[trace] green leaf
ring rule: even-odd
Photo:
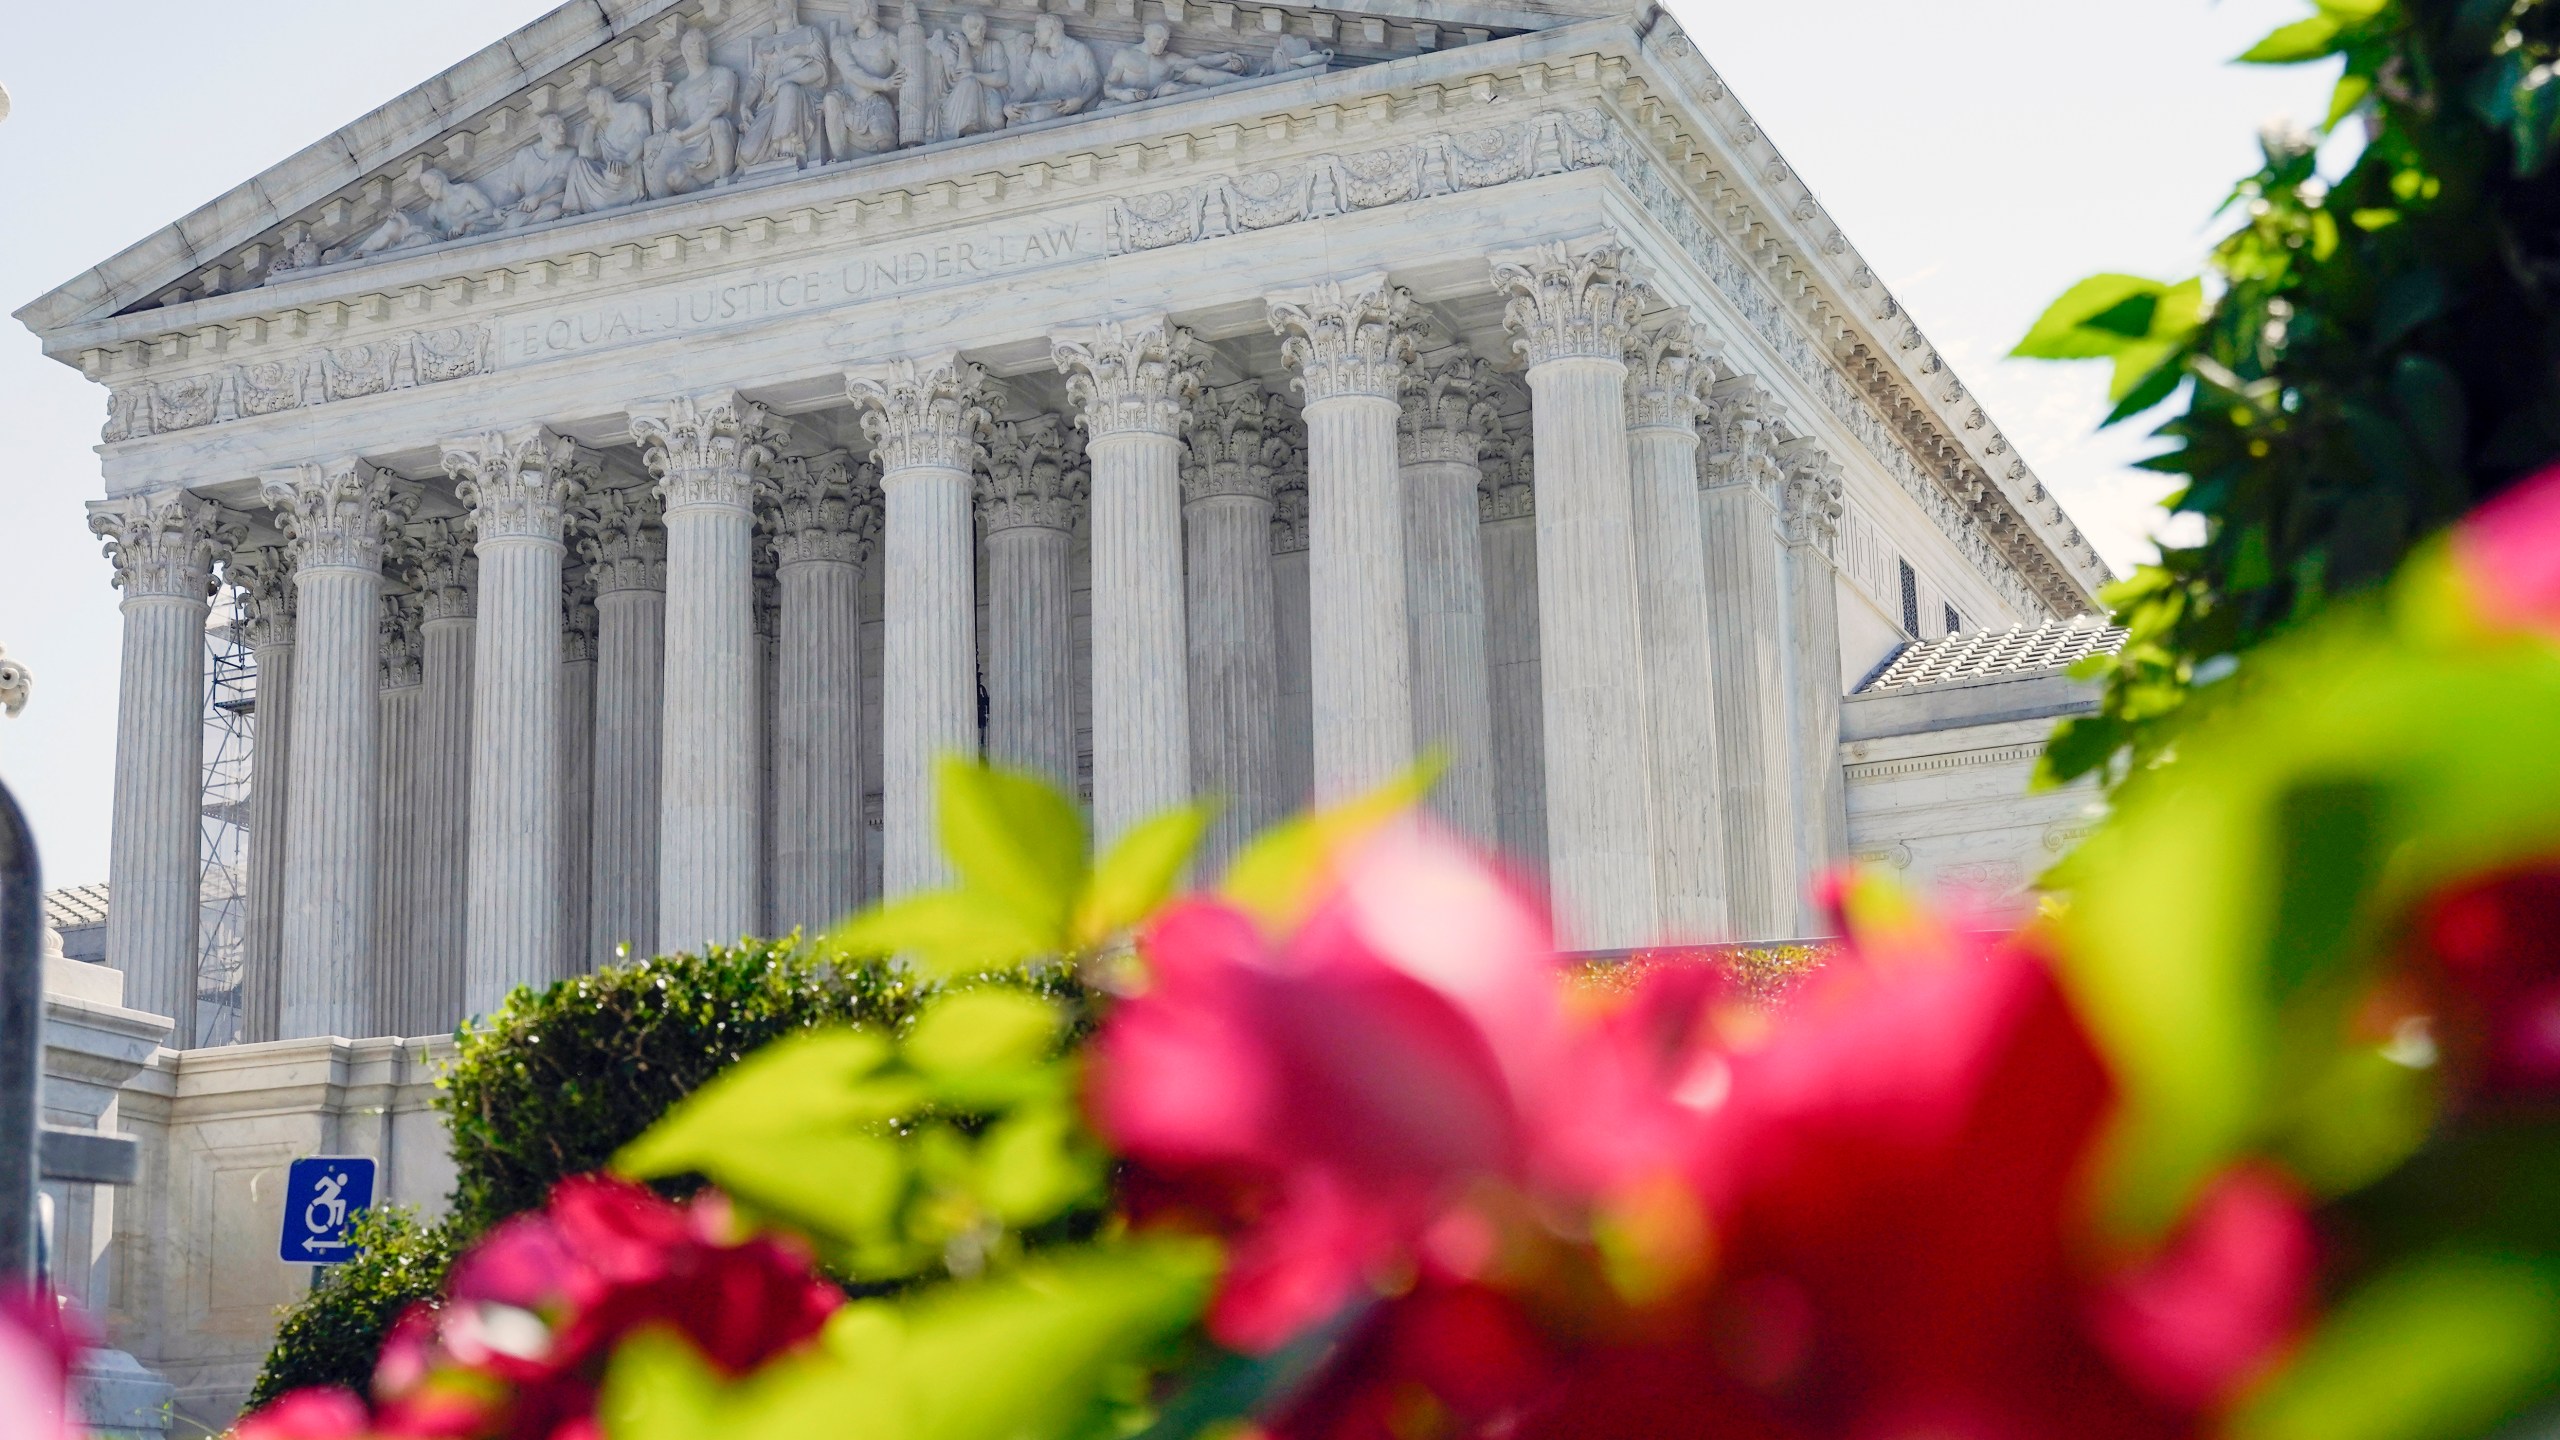
[[[1144,822],[1123,836],[1095,869],[1077,911],[1071,936],[1075,949],[1088,950],[1139,924],[1165,902],[1177,887],[1214,813],[1210,806],[1192,805],[1171,810]]]
[[[1011,1227],[1024,1228],[1039,1225],[1100,1191],[1105,1175],[1106,1160],[1068,1104],[1028,1107],[989,1128],[978,1144],[977,1195],[990,1213]]]
[[[1276,934],[1295,927],[1313,903],[1333,854],[1410,811],[1420,802],[1446,762],[1434,754],[1400,778],[1343,805],[1292,818],[1256,837],[1234,860],[1221,886],[1221,894]]]
[[[2367,76],[2350,73],[2342,77],[2334,90],[2329,110],[2323,124],[2323,130],[2332,129],[2357,111],[2372,93],[2374,81]]]
[[[1072,803],[1043,778],[946,757],[937,765],[938,817],[941,843],[966,888],[1002,899],[1029,921],[1045,925],[1053,938],[1062,936],[1085,874],[1086,846],[1082,823]]]
[[[2130,343],[2153,336],[2159,306],[2172,287],[2143,277],[2120,274],[2102,274],[2082,280],[2049,306],[2011,353],[2020,358],[2063,359],[2107,358],[2121,353]]]
[[[2450,304],[2451,296],[2442,272],[2431,266],[2400,272],[2384,283],[2376,300],[2372,345],[2377,351],[2390,349],[2420,326],[2442,314]]]
[[[2279,65],[2302,63],[2319,59],[2341,50],[2342,26],[2339,18],[2327,12],[2277,29],[2236,59],[2236,63]]]
[[[953,890],[926,893],[884,903],[850,918],[826,936],[824,947],[858,955],[896,955],[910,958],[936,974],[952,976],[1006,969],[1062,948],[1060,934],[1043,926],[1039,917],[1022,914],[999,897],[972,890]]]
[[[903,1050],[908,1060],[918,1070],[935,1077],[962,1077],[996,1071],[1017,1071],[1045,1062],[1066,1020],[1054,1003],[1019,990],[992,986],[962,992],[937,1001],[919,1019]]]
[[[2237,1440],[2430,1440],[2483,1435],[2548,1390],[2560,1365],[2560,1281],[2549,1265],[2479,1254],[2448,1253],[2402,1264],[2364,1287],[2333,1312],[2286,1369],[2244,1407],[2231,1429]]]
[[[868,1440],[1063,1440],[1092,1433],[1106,1417],[1117,1382],[1197,1317],[1217,1268],[1215,1249],[1195,1242],[1158,1241],[1079,1251],[987,1281],[935,1287],[905,1301],[849,1304],[830,1321],[818,1346],[727,1385],[678,1342],[630,1343],[614,1356],[598,1411],[612,1440],[797,1440],[858,1430]]]

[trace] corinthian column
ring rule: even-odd
[[[1283,437],[1266,432],[1267,397],[1256,382],[1204,392],[1190,430],[1188,460],[1183,473],[1189,700],[1194,791],[1224,802],[1198,852],[1202,876],[1217,876],[1250,837],[1279,818],[1285,807],[1279,764],[1277,731],[1280,691],[1272,533],[1277,475],[1291,448]]]
[[[235,536],[212,503],[180,490],[91,503],[88,524],[102,538],[124,598],[110,866],[110,893],[123,897],[110,906],[108,951],[132,979],[132,1004],[176,1021],[170,1045],[187,1049],[194,1041],[200,894],[204,634],[215,561]]]
[[[566,506],[582,491],[575,443],[540,427],[446,443],[443,459],[477,535],[480,593],[475,650],[463,1012],[476,1017],[493,1013],[515,987],[548,984],[558,963],[561,874],[562,581]]]
[[[1283,356],[1299,373],[1307,429],[1308,575],[1313,706],[1313,789],[1318,802],[1359,793],[1404,772],[1414,760],[1411,649],[1405,569],[1405,506],[1397,453],[1398,399],[1405,365],[1413,359],[1416,308],[1409,293],[1379,274],[1268,298],[1271,322],[1283,339]]]
[[[1092,489],[1090,534],[1094,829],[1097,846],[1107,847],[1144,820],[1187,801],[1191,792],[1190,727],[1186,678],[1181,463],[1188,407],[1198,391],[1202,355],[1192,334],[1159,316],[1059,338],[1053,351],[1087,434]]]
[[[1787,479],[1779,525],[1784,539],[1785,661],[1787,679],[1798,935],[1819,934],[1828,921],[1814,899],[1814,882],[1846,852],[1845,787],[1838,753],[1842,696],[1835,557],[1844,486],[1840,467],[1813,441],[1798,438],[1781,445],[1778,458]]]
[[[1513,861],[1543,870],[1548,855],[1533,442],[1526,428],[1488,434],[1479,504],[1480,533],[1487,595],[1487,641],[1500,841]]]
[[[419,787],[418,740],[423,694],[422,598],[413,593],[383,595],[378,630],[377,761],[374,778],[377,809],[374,956],[361,980],[366,992],[358,1009],[369,1018],[369,1034],[414,1035],[406,986],[413,968],[413,936],[410,918],[417,894],[413,881],[420,857],[417,811]],[[407,568],[387,553],[384,570]],[[394,544],[406,539],[394,531]]]
[[[433,1034],[450,1030],[463,1018],[468,908],[471,770],[478,560],[466,520],[457,517],[425,521],[415,528],[411,583],[423,599],[422,671],[415,781],[418,857],[412,877],[411,965],[395,989],[405,996],[406,1034]]]
[[[753,569],[755,467],[770,458],[770,425],[764,407],[726,390],[635,408],[629,421],[666,505],[667,587],[664,730],[662,734],[658,940],[663,947],[687,949],[735,940],[759,928],[759,766],[753,742],[761,710],[756,674]]]
[[[1494,286],[1508,297],[1505,323],[1526,360],[1534,420],[1550,875],[1559,931],[1576,948],[1624,948],[1654,940],[1660,923],[1647,758],[1650,754],[1624,398],[1626,342],[1645,295],[1618,245],[1551,245],[1493,263]]]
[[[1707,452],[1701,472],[1700,519],[1707,582],[1708,650],[1722,784],[1731,929],[1738,940],[1788,939],[1797,927],[1796,865],[1790,809],[1789,752],[1780,642],[1784,620],[1777,524],[1784,479],[1775,459],[1776,406],[1755,380],[1745,377],[1719,382],[1710,393]]]
[[[225,575],[242,593],[248,643],[254,656],[256,683],[247,844],[247,895],[241,931],[241,1039],[251,1043],[278,1039],[292,704],[295,642],[294,561],[290,546],[268,546],[233,554]]]
[[[972,477],[982,457],[991,418],[979,399],[985,376],[978,366],[949,353],[877,366],[848,375],[848,395],[858,406],[879,462],[885,510],[883,701],[883,889],[890,899],[947,885],[949,873],[935,838],[932,768],[941,755],[976,756],[977,737]]]
[[[365,782],[376,774],[381,563],[387,532],[396,525],[388,475],[353,457],[326,464],[307,464],[263,476],[262,492],[297,549],[297,650],[288,781],[287,865],[278,1029],[281,1038],[365,1034],[374,1018],[367,994],[376,931],[377,792]]]
[[[1275,483],[1271,544],[1275,620],[1274,651],[1278,681],[1275,758],[1283,810],[1310,805],[1314,792],[1312,659],[1310,654],[1311,602],[1308,578],[1307,496],[1301,447],[1295,464],[1283,470]]]
[[[599,617],[593,590],[594,570],[581,566],[572,571],[565,586],[560,641],[561,707],[559,765],[561,796],[558,847],[558,946],[552,972],[555,979],[573,978],[591,970],[593,812],[595,789],[595,727]]]
[[[1699,386],[1703,376],[1686,317],[1675,315],[1656,320],[1632,339],[1626,393],[1644,660],[1652,744],[1651,752],[1662,924],[1670,939],[1722,938],[1729,932],[1723,826],[1706,634],[1706,583],[1697,491]]]
[[[860,900],[862,815],[859,740],[861,673],[859,598],[867,543],[863,531],[871,493],[848,454],[836,452],[780,466],[780,497],[775,513],[780,612],[774,763],[775,932],[799,928],[812,935],[857,908]]]
[[[1040,773],[1072,796],[1078,781],[1069,563],[1073,529],[1088,493],[1083,451],[1054,415],[996,425],[977,499],[985,536],[988,605],[986,678],[989,706],[987,745],[990,760]]]
[[[660,787],[664,703],[666,542],[658,500],[648,486],[595,492],[585,510],[582,549],[595,584],[598,617],[596,694],[594,831],[591,868],[591,964],[610,963],[620,945],[643,957],[657,953]]]
[[[1415,741],[1419,748],[1441,747],[1449,765],[1428,802],[1433,812],[1458,834],[1488,848],[1497,841],[1484,579],[1479,532],[1480,446],[1493,409],[1483,396],[1487,366],[1461,349],[1442,351],[1407,371],[1398,439],[1406,508],[1407,591],[1413,628]]]

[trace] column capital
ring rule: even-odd
[[[904,470],[927,468],[974,474],[983,458],[991,417],[983,400],[986,378],[983,368],[951,351],[925,357],[905,358],[847,372],[847,395],[860,409],[862,430],[873,443],[883,478]]]
[[[1774,508],[1783,504],[1783,477],[1775,455],[1782,436],[1782,407],[1755,376],[1739,376],[1714,384],[1707,392],[1700,474],[1702,489],[1748,485]]]
[[[1303,476],[1277,484],[1274,491],[1274,509],[1271,525],[1273,554],[1304,553],[1310,548],[1308,494]]]
[[[474,619],[479,561],[467,519],[459,516],[425,520],[408,530],[413,543],[407,577],[411,587],[422,597],[426,622]]]
[[[1399,457],[1401,464],[1454,463],[1472,466],[1479,464],[1483,438],[1499,420],[1488,392],[1490,366],[1461,347],[1450,347],[1423,358],[1405,370],[1398,430]]]
[[[1292,456],[1284,412],[1277,411],[1278,398],[1267,394],[1256,381],[1203,391],[1191,424],[1181,475],[1185,501],[1234,494],[1271,502],[1278,478]]]
[[[1516,350],[1532,367],[1570,358],[1623,361],[1629,338],[1652,292],[1638,273],[1633,253],[1613,236],[1603,235],[1490,257],[1495,290],[1507,297],[1504,321]]]
[[[1178,436],[1189,422],[1189,410],[1200,389],[1205,353],[1191,332],[1158,315],[1131,321],[1114,321],[1053,337],[1053,361],[1067,377],[1067,391],[1087,434],[1095,439],[1118,434]]]
[[[541,425],[447,441],[442,446],[442,466],[452,480],[481,542],[521,537],[561,543],[567,509],[601,468],[574,441]]]
[[[565,572],[562,602],[561,659],[564,664],[597,661],[600,619],[595,600],[597,574],[592,566],[580,566]]]
[[[421,628],[423,613],[422,596],[411,593],[382,595],[379,625],[378,677],[380,688],[388,690],[415,687],[423,682]]]
[[[298,562],[292,543],[288,543],[235,550],[224,564],[225,578],[239,591],[247,641],[253,652],[295,644]]]
[[[1686,314],[1676,311],[1645,322],[1630,336],[1626,354],[1627,365],[1626,396],[1629,429],[1675,431],[1694,438],[1697,424],[1705,411],[1703,388],[1713,381],[1712,369]]]
[[[590,490],[582,497],[575,516],[576,550],[586,562],[598,594],[632,590],[664,591],[666,582],[666,541],[661,504],[654,486],[635,485],[620,488]]]
[[[275,513],[278,525],[294,543],[299,572],[321,569],[358,569],[380,573],[387,539],[414,513],[418,496],[392,473],[350,455],[326,462],[306,462],[268,472],[261,477],[261,497]]]
[[[1404,368],[1414,360],[1420,312],[1408,289],[1392,285],[1383,272],[1267,296],[1272,329],[1282,337],[1283,358],[1299,372],[1298,383],[1309,406],[1349,395],[1396,400]]]
[[[1486,522],[1527,518],[1535,514],[1535,459],[1532,433],[1525,427],[1515,432],[1497,415],[1480,451],[1479,519]]]
[[[1780,525],[1788,545],[1816,549],[1828,558],[1833,552],[1844,510],[1844,473],[1825,448],[1808,438],[1795,437],[1778,445],[1776,458],[1785,480],[1780,512]]]
[[[862,473],[864,467],[847,452],[839,450],[813,457],[784,459],[772,466],[777,496],[770,513],[777,559],[781,566],[810,562],[860,564],[867,560],[877,530],[876,483]]]
[[[204,601],[213,591],[213,565],[245,536],[245,529],[227,517],[219,505],[179,488],[88,503],[89,529],[105,541],[101,551],[114,565],[113,584],[130,598],[157,597]]]
[[[1057,416],[1040,416],[1028,420],[996,423],[977,487],[978,509],[988,533],[1017,528],[1072,530],[1090,495],[1090,466],[1083,449]]]
[[[756,467],[771,458],[778,428],[765,406],[731,390],[714,390],[633,406],[628,425],[668,511],[705,507],[751,510],[753,503]]]

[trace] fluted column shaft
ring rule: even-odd
[[[776,816],[776,931],[801,927],[813,934],[859,907],[862,819],[858,746],[860,689],[859,597],[861,569],[849,559],[786,560],[780,568],[781,621],[776,769],[780,807]]]
[[[1649,722],[1662,926],[1669,940],[1721,939],[1731,930],[1725,880],[1725,846],[1708,657],[1705,561],[1699,520],[1696,373],[1686,321],[1674,316],[1652,326],[1631,349],[1627,398],[1634,525]]]
[[[1516,862],[1543,869],[1548,855],[1536,523],[1528,504],[1529,486],[1520,484],[1495,493],[1480,528],[1487,596],[1487,651],[1490,679],[1499,840],[1504,851]]]
[[[1091,481],[1090,530],[1094,825],[1097,845],[1106,847],[1145,819],[1187,801],[1191,790],[1190,724],[1187,685],[1181,482],[1182,434],[1197,387],[1201,355],[1190,333],[1160,318],[1106,325],[1053,347],[1087,431]]]
[[[592,852],[594,833],[596,700],[598,681],[596,613],[592,600],[573,601],[584,609],[583,627],[564,633],[560,660],[561,712],[559,731],[560,802],[558,837],[558,934],[552,979],[568,979],[591,971],[595,946],[592,937]]]
[[[414,937],[408,920],[415,891],[402,882],[419,864],[417,817],[419,719],[423,692],[414,653],[403,674],[377,694],[377,752],[373,783],[378,803],[374,956],[361,977],[366,992],[358,1001],[358,1013],[372,1035],[408,1035],[418,1032],[410,1014],[410,997],[404,988],[411,974]]]
[[[235,555],[225,572],[245,598],[247,638],[255,666],[256,690],[248,815],[246,895],[241,930],[241,1040],[252,1043],[276,1039],[280,1018],[280,992],[294,632],[292,558],[281,546]]]
[[[200,894],[204,630],[221,526],[212,504],[181,491],[100,503],[91,507],[91,527],[106,539],[124,597],[117,719],[116,777],[110,851],[110,892],[121,897],[109,908],[108,952],[131,978],[130,1003],[176,1021],[171,1045],[185,1049],[194,1039]]]
[[[1623,948],[1649,943],[1661,926],[1647,757],[1650,751],[1624,393],[1626,336],[1640,300],[1611,246],[1574,251],[1551,247],[1535,255],[1496,263],[1495,283],[1512,296],[1506,319],[1526,354],[1533,411],[1550,878],[1561,938],[1573,948]]]
[[[574,444],[540,429],[447,444],[444,463],[473,512],[480,580],[475,643],[464,1014],[492,1014],[513,988],[548,984],[559,963],[562,877],[561,828],[562,631],[565,506],[579,492]]]
[[[688,949],[734,941],[758,928],[760,917],[759,760],[753,740],[760,716],[753,586],[754,466],[770,456],[763,408],[724,391],[634,410],[631,426],[660,482],[667,544],[664,703],[662,738],[658,941],[664,949]]]
[[[1271,314],[1287,359],[1298,368],[1305,398],[1314,790],[1318,803],[1360,793],[1400,774],[1412,765],[1414,732],[1408,595],[1405,574],[1405,503],[1397,451],[1398,397],[1404,365],[1411,359],[1414,306],[1408,293],[1375,276],[1271,298]]]
[[[985,665],[989,704],[987,747],[991,761],[1039,773],[1071,795],[1077,783],[1070,569],[1071,531],[1027,522],[990,529],[986,536],[989,653]]]
[[[371,1001],[377,896],[378,792],[366,781],[377,773],[381,568],[390,478],[358,459],[306,466],[265,476],[262,490],[297,547],[297,648],[288,774],[287,869],[279,1028],[282,1038],[365,1034],[374,1017]]]
[[[977,751],[974,544],[971,504],[972,475],[983,454],[989,418],[977,397],[983,376],[975,366],[946,355],[880,366],[848,377],[848,394],[863,410],[862,422],[878,453],[884,499],[883,794],[883,890],[892,899],[943,886],[950,876],[936,840],[932,766],[944,755],[974,757]]]
[[[1275,752],[1281,808],[1285,811],[1310,805],[1314,794],[1312,657],[1309,650],[1312,612],[1305,533],[1305,493],[1302,479],[1296,487],[1276,492],[1273,534],[1272,573],[1275,615],[1274,651],[1279,687]]]
[[[1843,483],[1838,467],[1810,441],[1798,440],[1781,448],[1788,481],[1780,524],[1785,543],[1780,565],[1785,611],[1784,665],[1786,678],[1797,935],[1826,934],[1831,922],[1816,896],[1816,881],[1847,853],[1844,782],[1839,756],[1842,685],[1834,547],[1842,508]]]
[[[1198,864],[1203,878],[1215,877],[1254,834],[1276,821],[1287,808],[1282,793],[1276,723],[1280,702],[1275,585],[1271,534],[1273,510],[1267,471],[1258,492],[1249,484],[1222,492],[1205,488],[1185,503],[1189,696],[1194,784],[1198,792],[1224,802],[1202,844]]]
[[[1427,803],[1436,816],[1458,834],[1483,847],[1497,842],[1484,578],[1479,526],[1481,416],[1477,398],[1484,367],[1461,352],[1440,356],[1408,373],[1402,407],[1400,449],[1406,508],[1407,591],[1411,614],[1416,747],[1441,750],[1447,765]]]
[[[409,1034],[435,1034],[449,1030],[462,1019],[468,937],[470,810],[476,619],[472,611],[437,613],[437,599],[431,592],[421,634],[422,671],[414,800],[419,853],[413,885],[411,965],[405,980]]]
[[[592,938],[596,963],[610,962],[619,946],[628,945],[634,957],[657,954],[658,916],[657,900],[666,597],[663,589],[651,586],[600,590],[595,743],[596,788],[592,874]]]
[[[1788,773],[1779,637],[1783,620],[1774,514],[1767,500],[1749,485],[1716,485],[1701,492],[1701,528],[1707,577],[1711,687],[1719,735],[1732,929],[1739,940],[1791,938],[1795,910]]]
[[[658,501],[645,486],[592,492],[580,512],[581,548],[597,593],[593,832],[590,850],[590,964],[611,964],[624,944],[636,958],[657,954],[660,786],[664,708],[665,614],[665,538]]]

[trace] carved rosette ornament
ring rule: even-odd
[[[214,564],[245,537],[245,528],[230,520],[217,504],[180,489],[89,503],[89,529],[105,541],[102,551],[114,567],[113,584],[131,598],[179,598],[202,601],[212,593]]]
[[[380,573],[390,536],[401,528],[415,508],[417,496],[391,474],[360,459],[349,457],[327,463],[309,462],[263,475],[260,494],[295,547],[301,573],[324,569],[354,569]]]
[[[1779,522],[1789,545],[1815,548],[1827,556],[1834,553],[1840,522],[1844,513],[1844,473],[1827,451],[1809,439],[1796,437],[1777,446],[1776,462],[1782,474],[1784,489]]]
[[[1089,497],[1090,469],[1082,449],[1056,416],[1041,416],[1023,421],[996,424],[985,467],[978,480],[978,508],[988,533],[1017,528],[1073,529]]]
[[[783,566],[811,562],[861,563],[861,539],[858,527],[855,462],[847,452],[836,451],[813,457],[783,459],[773,467],[777,496],[769,510],[777,563]]]
[[[1626,384],[1627,419],[1629,430],[1657,429],[1693,432],[1706,410],[1702,390],[1712,379],[1712,368],[1698,347],[1690,321],[1676,312],[1648,322],[1631,337],[1625,357],[1628,368]]]
[[[1089,436],[1098,439],[1119,434],[1179,436],[1189,421],[1189,409],[1199,392],[1204,353],[1193,334],[1160,316],[1133,322],[1107,322],[1091,330],[1053,341],[1053,359],[1067,379],[1067,391]]]
[[[1709,391],[1700,462],[1702,489],[1744,484],[1755,488],[1775,508],[1783,503],[1783,479],[1776,457],[1781,431],[1779,405],[1755,377],[1743,376],[1716,383]]]
[[[456,495],[469,509],[469,519],[481,540],[527,538],[561,542],[567,512],[599,468],[581,454],[576,442],[538,425],[504,434],[492,433],[444,445],[442,467],[456,483]]]
[[[682,396],[633,409],[629,428],[669,513],[695,507],[752,509],[758,468],[771,460],[779,430],[764,405],[726,390]]]
[[[429,519],[410,529],[410,537],[416,545],[407,578],[412,589],[422,596],[426,622],[472,619],[475,614],[479,562],[467,519],[460,517]]]
[[[1396,400],[1405,368],[1416,359],[1415,333],[1421,314],[1409,291],[1378,275],[1347,282],[1330,282],[1268,298],[1270,324],[1282,338],[1283,359],[1297,371],[1297,383],[1308,406],[1350,395]]]
[[[1526,254],[1497,258],[1491,266],[1495,289],[1507,296],[1505,322],[1515,350],[1531,367],[1568,359],[1622,360],[1639,319],[1653,295],[1635,270],[1631,252],[1612,238],[1571,243],[1550,243]]]
[[[421,685],[423,676],[423,657],[420,627],[424,612],[421,597],[411,592],[381,596],[382,609],[379,624],[378,682],[383,689],[400,689]]]
[[[240,615],[247,644],[253,651],[292,646],[295,642],[297,588],[294,577],[298,566],[291,544],[236,550],[224,564],[225,579],[238,590]]]
[[[1220,495],[1238,495],[1272,501],[1278,477],[1292,459],[1292,446],[1285,433],[1275,433],[1270,399],[1256,382],[1249,382],[1204,391],[1193,416],[1182,471],[1183,498],[1189,502]]]
[[[982,399],[987,379],[983,368],[952,353],[920,359],[901,359],[848,374],[847,395],[860,408],[863,433],[872,441],[883,476],[911,469],[942,469],[974,474],[983,460],[992,418]]]
[[[586,562],[597,594],[635,590],[661,591],[665,588],[667,547],[661,507],[653,486],[636,485],[608,490],[590,490],[578,509],[578,553]]]
[[[1483,439],[1499,420],[1489,396],[1489,365],[1462,349],[1452,348],[1430,356],[1406,370],[1398,430],[1399,458],[1402,464],[1454,463],[1472,467],[1480,463]]]

